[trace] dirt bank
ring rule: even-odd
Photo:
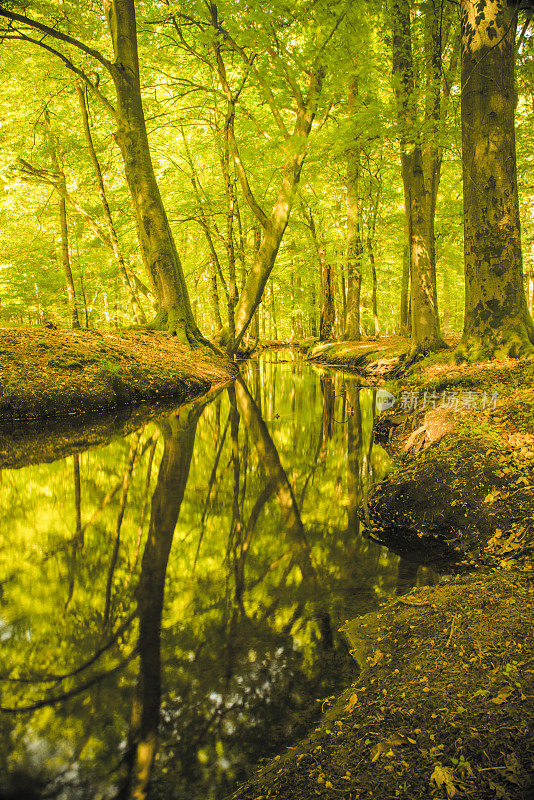
[[[457,579],[443,586],[419,589],[349,626],[349,634],[364,668],[360,681],[348,689],[326,714],[321,724],[305,741],[265,765],[258,775],[231,796],[237,800],[308,800],[317,796],[326,800],[392,799],[421,800],[453,798],[532,800],[534,787],[533,703],[534,689],[534,570],[525,567],[512,573],[506,570]]]
[[[64,419],[82,414],[106,413],[147,402],[151,403],[172,399],[178,402],[185,402],[230,379],[234,368],[232,363],[207,351],[187,349],[173,337],[166,334],[125,331],[114,333],[102,333],[87,330],[75,331],[31,327],[22,329],[0,328],[0,426],[7,427],[40,419]]]

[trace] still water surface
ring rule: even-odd
[[[9,797],[111,798],[147,795],[152,798],[222,798],[265,757],[294,742],[312,726],[324,703],[358,674],[338,628],[346,619],[367,613],[398,589],[399,559],[362,535],[358,516],[370,482],[379,481],[389,466],[386,453],[372,443],[374,393],[347,376],[321,375],[288,353],[269,353],[242,368],[243,378],[210,402],[190,406],[103,446],[48,463],[0,472],[0,796]]]

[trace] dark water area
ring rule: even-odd
[[[364,536],[359,517],[370,484],[379,481],[388,469],[388,455],[373,443],[374,389],[361,389],[351,376],[320,374],[288,353],[269,353],[241,368],[244,377],[209,403],[193,404],[106,445],[48,463],[0,471],[0,797],[20,798],[223,798],[265,758],[298,741],[311,727],[333,696],[358,675],[339,628],[346,620],[375,610],[381,600],[429,577]]]

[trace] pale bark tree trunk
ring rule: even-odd
[[[511,3],[504,0],[487,0],[483,7],[473,0],[461,0],[462,46],[462,135],[463,157],[465,293],[465,316],[463,340],[473,358],[486,357],[498,351],[515,357],[534,343],[534,328],[524,293],[516,164],[514,115],[516,98],[514,80],[516,15]]]
[[[358,193],[359,183],[360,149],[358,145],[349,147],[347,154],[347,173],[346,177],[347,199],[347,252],[346,256],[347,292],[344,339],[358,341],[361,337],[361,326],[360,309],[362,274],[362,261],[363,249],[361,237],[361,212]],[[349,114],[354,115],[358,99],[358,80],[354,76],[349,83]]]

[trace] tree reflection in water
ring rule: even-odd
[[[194,405],[107,448],[77,455],[72,488],[72,460],[4,473],[2,503],[11,531],[0,554],[3,571],[1,676],[3,708],[29,708],[27,712],[4,714],[0,734],[5,773],[9,762],[47,782],[47,793],[59,785],[70,786],[72,797],[93,797],[97,788],[130,798],[223,797],[259,760],[302,735],[321,709],[320,700],[335,693],[355,672],[337,628],[349,617],[372,610],[380,597],[395,592],[397,560],[360,535],[359,511],[369,475],[379,478],[387,465],[383,452],[372,448],[373,393],[340,376],[323,378],[321,392],[317,375],[299,361],[279,364],[273,353],[248,366],[247,375],[208,406]],[[30,557],[16,559],[23,542],[30,543]],[[22,586],[31,586],[27,601]]]

